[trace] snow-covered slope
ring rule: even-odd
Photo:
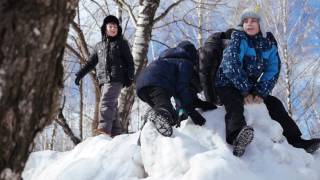
[[[89,138],[68,152],[61,152],[45,151],[32,153],[26,165],[23,175],[24,180],[40,180],[44,179],[65,180],[118,180],[122,179],[175,180],[264,180],[320,180],[320,150],[312,155],[307,153],[302,149],[298,149],[291,146],[282,135],[282,129],[279,124],[271,119],[264,105],[250,105],[245,107],[245,116],[248,124],[255,128],[255,137],[252,143],[248,146],[244,156],[239,158],[232,155],[232,147],[225,142],[225,129],[224,116],[225,112],[223,107],[203,114],[207,121],[206,125],[201,127],[195,125],[189,120],[183,122],[180,128],[174,129],[173,136],[169,138],[159,135],[151,123],[147,123],[141,132],[129,135],[122,135],[112,139],[102,135],[95,137]],[[137,144],[140,135],[141,147]]]

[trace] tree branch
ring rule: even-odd
[[[154,19],[154,23],[156,23],[165,17],[170,11],[172,9],[178,5],[185,0],[178,0],[178,1],[172,4],[160,15]]]
[[[66,43],[65,47],[69,50],[80,60],[81,64],[85,64],[85,62],[82,56],[72,47],[68,44]]]
[[[166,44],[160,41],[155,39],[152,39],[150,40],[158,43],[162,45],[168,47],[166,48],[170,48],[171,47]]]
[[[130,18],[132,21],[135,28],[137,27],[137,21],[133,13],[133,11],[131,7],[123,0],[115,0],[113,1],[119,5],[120,4],[123,9],[129,14]]]
[[[77,137],[76,137],[71,129],[67,123],[67,122],[63,114],[63,110],[65,103],[65,99],[66,99],[64,95],[64,97],[62,107],[59,108],[59,112],[58,116],[55,120],[63,129],[64,132],[71,138],[72,142],[76,145],[82,141]]]
[[[86,6],[83,6],[85,10],[89,13],[94,20],[97,27],[99,27],[99,25],[98,20],[97,20],[95,15],[93,15],[97,13],[96,12],[92,13]]]
[[[82,32],[82,31],[79,26],[76,22],[72,21],[71,24],[73,29],[77,32],[79,40],[76,41],[82,46],[80,46],[81,50],[81,52],[83,52],[86,60],[87,58],[88,60],[89,54],[90,54],[88,49],[87,46],[84,35]]]
[[[105,16],[107,16],[107,13],[104,9],[99,3],[94,0],[89,0],[95,4],[101,9]]]

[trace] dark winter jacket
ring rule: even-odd
[[[217,32],[213,34],[208,37],[204,44],[204,46],[199,49],[199,76],[202,88],[203,89],[206,100],[212,103],[216,104],[218,100],[217,97],[215,90],[215,78],[217,70],[221,62],[222,58],[223,51],[227,43],[231,38],[231,34],[234,30],[235,29],[230,29],[225,32]]]
[[[96,44],[95,48],[88,61],[85,65],[77,74],[77,76],[83,77],[90,71],[96,67],[97,76],[100,85],[105,83],[112,82],[120,82],[124,83],[129,80],[132,80],[134,75],[134,66],[133,59],[128,42],[124,39],[122,35],[122,31],[120,26],[118,26],[118,35],[115,37],[105,37],[105,28],[108,21],[109,15],[105,20],[101,28],[102,37],[102,41]]]
[[[252,37],[247,36],[245,32],[241,31],[235,31],[232,35],[231,41],[228,47],[224,50],[223,59],[216,75],[216,87],[223,87],[228,86],[237,88],[244,96],[253,92],[262,97],[266,97],[273,89],[278,78],[281,64],[278,54],[276,44],[268,39],[263,37],[261,33],[258,34]]]
[[[137,87],[137,96],[141,97],[139,93],[142,88],[153,86],[160,87],[167,91],[169,95],[178,98],[181,102],[183,107],[190,106],[192,103],[192,99],[189,87],[192,78],[194,61],[188,52],[183,49],[179,47],[175,47],[177,48],[172,48],[165,51],[160,55],[158,59],[150,63],[146,68],[139,76],[136,83]]]

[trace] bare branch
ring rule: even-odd
[[[132,20],[134,27],[137,27],[137,21],[133,13],[133,9],[128,5],[130,4],[128,4],[123,0],[115,0],[113,1],[119,5],[120,4],[123,9],[129,14],[131,20]]]
[[[104,0],[106,7],[106,8],[108,12],[109,15],[110,13],[109,6],[107,0]]]
[[[104,9],[99,3],[94,0],[89,0],[95,4],[101,9],[105,16],[107,15],[107,13]]]
[[[156,27],[153,27],[153,29],[157,29],[165,27],[171,25],[169,24],[173,24],[183,21],[182,19],[178,19],[180,20],[176,20],[169,22],[166,23]]]
[[[89,57],[89,51],[87,47],[84,35],[82,32],[82,31],[79,26],[76,22],[72,21],[71,24],[73,29],[77,32],[78,36],[80,42],[76,41],[81,44],[81,49],[82,47],[81,51],[83,52],[86,59]]]
[[[77,137],[74,134],[69,125],[68,125],[66,120],[63,114],[63,111],[65,103],[65,98],[66,100],[65,95],[63,99],[62,107],[59,108],[59,112],[58,116],[55,120],[63,129],[66,134],[71,138],[72,142],[76,145],[82,141]]]
[[[81,55],[72,47],[68,44],[66,44],[65,47],[69,50],[79,59],[82,64],[86,63],[85,62]],[[73,60],[72,62],[74,62]]]
[[[222,3],[221,0],[217,0],[213,3],[207,3],[203,2],[199,3],[199,2],[195,0],[190,0],[193,2],[197,4],[203,5],[206,6],[211,6],[215,7],[219,5],[223,5],[224,6],[228,4],[226,3]]]
[[[98,19],[97,21],[95,14],[94,16],[94,12],[93,14],[85,5],[84,8],[91,16],[94,20],[96,25],[99,27],[99,26]]]
[[[153,41],[165,46],[168,48],[170,48],[170,46],[160,41],[155,39],[151,39],[151,41]]]
[[[170,11],[172,9],[178,5],[185,0],[178,0],[178,1],[172,4],[160,15],[154,19],[155,24],[156,23],[165,17]]]

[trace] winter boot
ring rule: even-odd
[[[300,138],[298,142],[292,144],[293,146],[297,148],[301,148],[305,149],[305,151],[309,153],[313,153],[319,149],[320,147],[320,139],[316,138],[317,139],[313,139],[307,140],[301,139]]]
[[[172,114],[171,116],[170,112],[165,109],[161,108],[157,108],[159,109],[153,109],[147,112],[146,117],[146,119],[152,122],[159,133],[164,136],[169,137],[172,135],[173,131],[171,125],[173,121]]]
[[[305,148],[306,152],[310,153],[314,153],[316,151],[320,148],[320,139],[312,139],[308,141],[310,141],[313,143],[309,144],[311,145]]]
[[[106,130],[99,128],[101,129],[95,129],[93,133],[94,136],[97,136],[103,134],[101,135],[106,135],[112,137],[111,135],[112,134],[105,131]]]
[[[236,156],[240,157],[244,154],[246,146],[250,144],[253,139],[254,135],[254,131],[252,127],[248,126],[244,126],[239,133],[236,138],[233,142],[233,154]]]

